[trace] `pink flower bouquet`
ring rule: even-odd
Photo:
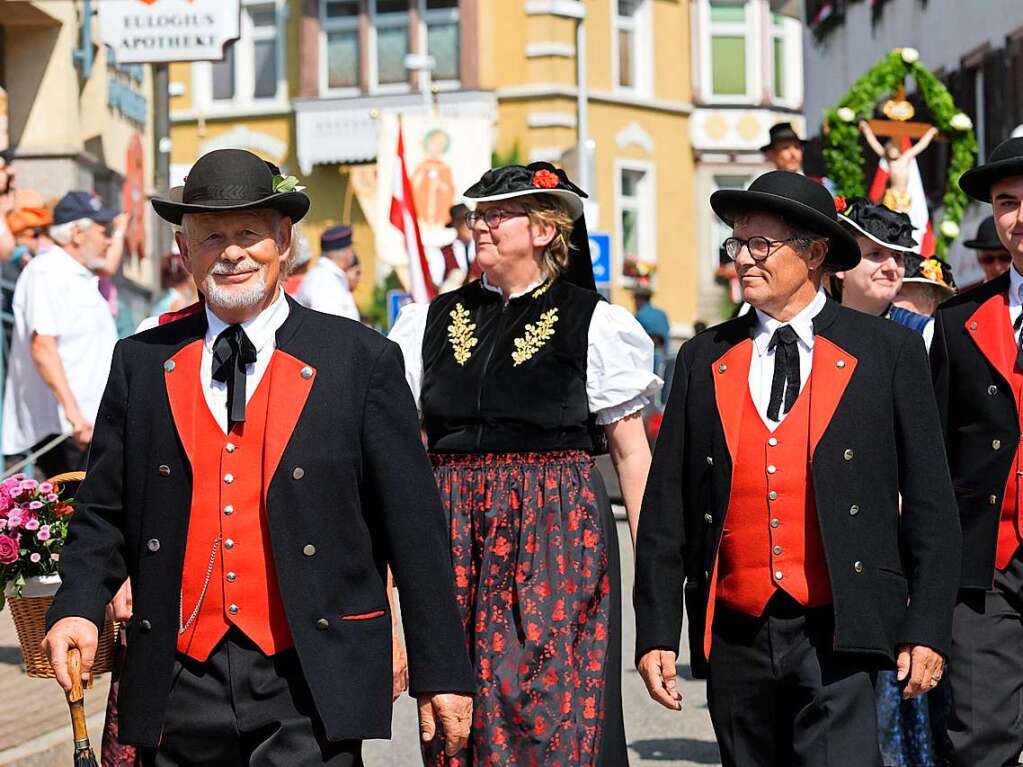
[[[52,576],[58,574],[60,551],[67,533],[67,524],[73,509],[68,500],[60,498],[60,489],[51,483],[34,481],[18,474],[0,482],[0,590],[20,597],[26,580],[33,577]]]

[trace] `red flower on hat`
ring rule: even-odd
[[[846,200],[844,196],[835,196],[834,201],[836,213],[840,213],[844,211],[847,207]]]
[[[551,189],[557,188],[560,183],[559,177],[553,172],[545,169],[542,169],[535,172],[532,177],[531,183],[534,188]]]

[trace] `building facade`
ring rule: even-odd
[[[944,81],[957,105],[973,119],[981,158],[1015,131],[1023,132],[1023,5],[1015,0],[986,0],[982,3],[965,3],[954,0],[878,0],[835,0],[807,0],[805,41],[806,111],[809,132],[819,134],[822,110],[835,104],[854,81],[894,48],[911,47],[920,51],[920,61]],[[965,286],[983,279],[973,253],[959,243],[972,237],[978,223],[990,213],[990,205],[971,202],[961,224],[962,237],[951,248],[948,255],[957,283]],[[921,171],[932,213],[937,209],[946,184],[947,146],[938,141],[920,156]],[[923,118],[927,119],[912,82],[906,86]],[[830,3],[830,15],[821,12]]]
[[[509,161],[548,160],[565,166],[574,177],[579,177],[580,101],[588,129],[584,144],[592,201],[587,213],[590,232],[609,234],[612,247],[610,296],[629,304],[626,263],[653,263],[658,300],[683,331],[696,318],[697,290],[693,277],[696,233],[692,220],[693,159],[688,144],[690,112],[689,4],[684,0],[243,0],[242,38],[224,63],[172,67],[172,165],[179,179],[196,156],[218,146],[247,146],[301,177],[314,199],[304,236],[314,244],[322,227],[338,221],[352,222],[369,283],[374,283],[374,239],[364,186],[376,162],[380,115],[385,113],[480,117],[492,122],[494,157]],[[429,76],[406,68],[408,54],[429,54],[434,62]],[[580,68],[584,97],[580,99]]]
[[[149,257],[148,235],[154,224],[147,203],[153,175],[152,88],[148,66],[119,66],[111,60],[102,41],[95,3],[84,0],[0,0],[0,24],[2,28],[0,83],[6,93],[6,150],[17,170],[17,185],[20,190],[34,190],[46,202],[74,189],[95,191],[112,207],[132,214],[131,241],[135,242],[125,255],[119,284],[119,328],[126,330],[145,315],[158,278],[157,260]]]
[[[794,3],[784,3],[773,0],[690,0],[694,112],[690,124],[690,137],[695,163],[697,247],[695,271],[699,293],[699,316],[709,324],[727,317],[735,297],[722,266],[720,247],[730,230],[713,214],[708,201],[711,194],[721,188],[746,188],[755,177],[771,169],[759,148],[767,143],[769,128],[776,123],[790,121],[798,133],[804,136],[803,101],[802,28]]]

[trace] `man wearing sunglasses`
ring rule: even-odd
[[[919,335],[899,325],[840,306],[820,288],[825,272],[850,270],[861,260],[857,241],[838,220],[834,199],[822,186],[796,173],[773,171],[755,180],[748,190],[721,190],[711,195],[711,207],[734,231],[724,246],[735,265],[749,313],[696,335],[680,352],[640,515],[635,586],[638,667],[652,697],[667,708],[682,710],[674,672],[684,607],[688,610],[692,673],[707,676],[709,709],[725,766],[881,767],[873,683],[879,668],[898,668],[906,697],[928,692],[941,677],[947,652],[961,540],[924,345]]]
[[[974,238],[963,243],[964,247],[975,250],[978,263],[983,271],[985,283],[1007,272],[1012,262],[1012,256],[999,239],[994,218],[990,216],[981,221]]]

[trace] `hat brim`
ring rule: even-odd
[[[973,239],[962,242],[963,246],[969,249],[978,250],[1006,250],[1003,244],[999,241],[989,241],[974,239]]]
[[[971,169],[962,174],[959,180],[959,187],[971,197],[979,201],[991,203],[991,187],[1000,180],[1017,176],[1023,176],[1023,157],[1014,157],[985,164]]]
[[[308,212],[310,205],[310,198],[304,192],[291,191],[278,193],[258,200],[240,203],[236,201],[211,201],[201,204],[194,203],[190,204],[170,199],[156,198],[151,199],[153,208],[160,217],[171,224],[180,225],[184,215],[194,213],[239,212],[260,209],[273,209],[286,216],[294,223],[300,221]]]
[[[936,282],[935,281],[920,277],[908,277],[903,279],[903,283],[911,283],[926,284],[940,289],[946,294],[946,298],[956,294],[956,290],[948,285]]]
[[[821,236],[830,239],[826,261],[828,266],[838,271],[852,269],[860,260],[860,250],[855,238],[837,221],[798,201],[772,193],[746,190],[727,189],[714,192],[709,200],[715,213],[729,226],[733,225],[736,215],[747,212],[759,212],[774,213],[782,216],[791,223],[800,225]]]
[[[580,218],[583,213],[583,205],[582,198],[569,190],[555,189],[531,188],[529,189],[481,197],[465,197],[465,203],[473,211],[478,203],[498,201],[525,196],[531,196],[543,194],[550,194],[559,197],[566,205],[573,220]]]
[[[874,235],[868,232],[851,219],[839,213],[838,218],[841,223],[847,225],[856,230],[856,232],[862,235],[881,246],[895,251],[907,253],[919,254],[919,246],[909,247],[883,241]]]
[[[797,136],[793,136],[777,140],[761,146],[758,150],[762,153],[765,153],[780,144],[792,142],[799,144],[801,148],[805,148],[806,141]]]

